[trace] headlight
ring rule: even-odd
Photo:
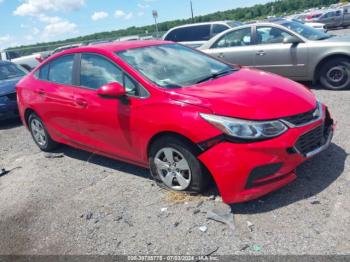
[[[278,120],[272,121],[251,121],[232,118],[214,115],[204,114],[200,114],[205,120],[219,129],[226,134],[236,138],[253,140],[270,138],[278,136],[285,132],[288,128],[282,122]]]

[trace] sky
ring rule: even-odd
[[[153,24],[152,10],[157,10],[159,15],[158,22],[187,18],[191,17],[190,6],[190,0],[0,0],[0,49],[21,45],[33,44],[41,42],[47,42],[57,40],[63,40],[69,38],[98,32],[109,31],[126,28],[132,26],[139,26]],[[201,15],[214,12],[266,3],[272,0],[192,0],[193,3],[194,15]]]

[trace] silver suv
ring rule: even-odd
[[[176,27],[171,29],[163,36],[163,40],[171,41],[175,42],[179,42],[194,48],[197,48],[216,35],[224,31],[234,27],[242,25],[242,23],[235,21],[218,21],[212,22],[190,24]]]

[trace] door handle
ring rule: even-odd
[[[261,50],[259,51],[258,52],[257,50],[256,55],[261,56],[262,56],[266,55],[265,51]]]
[[[76,98],[75,101],[77,105],[83,108],[86,108],[88,105],[88,103],[85,99],[81,98]]]

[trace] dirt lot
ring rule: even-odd
[[[350,151],[350,91],[334,92],[313,88],[319,99],[327,104],[338,124],[333,143],[329,149],[307,162],[298,169],[299,178],[290,185],[257,201],[236,205],[228,206],[222,203],[218,196],[215,201],[210,195],[198,197],[182,197],[160,189],[148,177],[148,171],[137,167],[67,147],[60,148],[56,153],[63,153],[63,158],[49,158],[35,146],[28,132],[16,121],[1,123],[0,128],[0,166],[12,171],[0,178],[0,254],[209,254],[213,252],[217,254],[350,254],[350,161],[348,155]],[[225,213],[232,211],[235,229],[207,218],[207,212],[215,209]]]

